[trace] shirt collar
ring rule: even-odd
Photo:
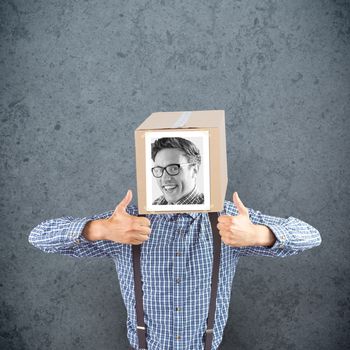
[[[178,200],[175,204],[190,204],[195,196],[199,194],[198,193],[197,184],[195,184],[195,185],[191,191],[186,195]]]
[[[149,215],[159,216],[164,218],[168,221],[172,221],[176,219],[177,217],[182,216],[189,216],[193,218],[193,219],[197,219],[201,214],[202,213],[193,212],[189,212],[187,213],[178,213],[160,214],[151,214]]]

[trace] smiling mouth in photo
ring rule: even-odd
[[[177,185],[175,184],[171,185],[165,185],[163,186],[163,190],[167,193],[172,193],[177,187]]]

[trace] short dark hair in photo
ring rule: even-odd
[[[186,139],[179,137],[165,137],[155,140],[151,145],[152,149],[151,153],[152,160],[155,161],[156,154],[161,150],[166,148],[170,148],[179,149],[183,151],[187,157],[188,161],[194,163],[201,164],[201,157],[200,152],[196,145],[192,142]]]

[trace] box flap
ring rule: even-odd
[[[204,111],[189,111],[167,112],[159,112],[153,113],[135,130],[148,130],[167,129],[172,128],[176,129],[181,128],[189,128],[212,127],[218,127],[224,120],[224,110],[208,110]]]

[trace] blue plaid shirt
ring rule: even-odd
[[[141,255],[141,269],[143,288],[144,319],[147,329],[147,344],[149,350],[197,350],[204,349],[203,336],[205,332],[209,306],[213,257],[213,245],[211,228],[208,215],[200,213],[186,214],[152,214],[147,216],[151,222],[152,231],[149,239],[142,244]],[[114,261],[123,299],[127,310],[127,335],[131,346],[139,350],[137,337],[132,255],[131,245],[104,240],[88,241],[81,235],[87,221],[111,217],[114,210],[100,214],[82,218],[74,218],[70,216],[44,221],[33,229],[29,236],[29,242],[44,252],[55,253],[77,257],[110,257]],[[283,218],[268,216],[249,208],[250,219],[253,223],[267,225],[276,236],[276,243],[271,247],[230,247],[221,242],[221,258],[212,350],[216,350],[221,342],[228,315],[232,284],[238,261],[241,256],[257,256],[284,257],[297,254],[307,249],[320,245],[321,239],[319,232],[312,226],[294,217]],[[236,216],[238,212],[233,203],[225,200],[223,211],[219,214]],[[126,211],[132,215],[138,215],[137,206],[129,205]]]

